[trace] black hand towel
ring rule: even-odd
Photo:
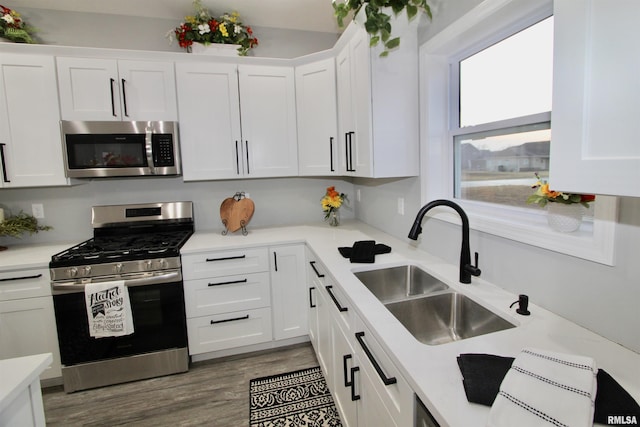
[[[389,253],[391,252],[391,247],[384,244],[376,243],[372,240],[368,240],[366,241],[358,241],[354,243],[353,247],[339,247],[338,249],[341,255],[346,258],[349,258],[352,263],[371,263],[375,262],[375,255]]]

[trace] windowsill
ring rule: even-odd
[[[549,250],[608,265],[614,265],[613,240],[614,242],[617,207],[617,201],[616,197],[597,196],[597,200],[594,204],[594,218],[585,218],[580,229],[571,233],[563,233],[552,230],[547,223],[546,212],[498,206],[494,207],[488,204],[455,199],[468,215],[471,229]],[[449,222],[459,224],[460,220],[457,214],[447,209],[435,210],[433,217]]]

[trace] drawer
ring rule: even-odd
[[[270,297],[269,272],[210,278],[184,281],[184,285],[186,312],[188,318],[266,307],[270,306]]]
[[[12,300],[45,296],[51,296],[50,278],[48,269],[34,269],[32,270],[16,270],[0,272],[0,301]]]
[[[183,275],[185,280],[208,278],[212,277],[244,274],[269,271],[268,249],[266,248],[250,248],[231,251],[214,251],[197,254],[190,254],[182,256]]]
[[[261,308],[259,309],[242,311],[187,319],[187,326],[189,346],[189,354],[192,355],[272,341],[272,331],[271,312],[270,308]]]

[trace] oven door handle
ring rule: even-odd
[[[126,287],[133,287],[166,283],[178,282],[182,281],[182,275],[180,271],[174,271],[166,273],[136,278],[129,278],[123,280]],[[52,292],[84,292],[86,283],[79,283],[69,282],[67,283],[56,283],[52,284]],[[115,281],[120,279],[114,277],[114,278],[103,281]]]

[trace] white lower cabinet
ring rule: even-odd
[[[0,359],[6,359],[45,353],[51,353],[53,357],[51,365],[40,375],[41,379],[61,377],[61,366],[52,296],[50,288],[49,273],[45,267],[41,269],[0,271]]]
[[[210,251],[182,256],[189,351],[190,356],[303,336],[307,335],[306,290],[304,275],[304,244],[267,247],[254,247],[223,251]]]
[[[342,289],[329,274],[326,268],[315,259],[311,259],[309,281],[314,297],[313,302],[315,307],[309,309],[310,323],[310,334],[315,333],[314,348],[344,425],[365,427],[374,426],[413,426],[414,402],[414,393],[377,340],[354,311]]]

